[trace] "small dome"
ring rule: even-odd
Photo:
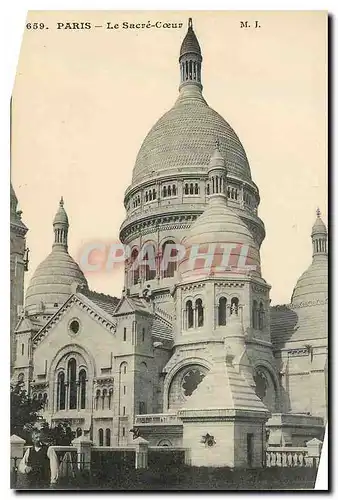
[[[187,33],[182,43],[180,51],[180,57],[186,54],[194,53],[195,54],[201,55],[201,49],[197,38],[194,32],[192,24],[192,20],[193,19],[189,18],[188,29]]]
[[[317,209],[317,218],[312,228],[312,232],[311,235],[313,236],[317,234],[320,235],[320,234],[325,235],[327,234],[327,230],[325,225],[321,218],[321,213],[319,209]]]
[[[54,224],[63,224],[68,226],[69,223],[67,214],[64,208],[64,201],[62,196],[61,199],[59,203],[59,207],[57,212],[54,218],[53,223]]]
[[[328,261],[327,256],[323,256],[316,258],[310,266],[301,276],[298,280],[293,292],[291,302],[295,304],[302,302],[307,302],[311,301],[324,300],[328,297]]]
[[[239,216],[220,199],[210,200],[208,206],[202,215],[201,214],[191,227],[187,235],[182,242],[186,249],[186,254],[179,264],[179,273],[182,280],[196,278],[206,275],[222,276],[228,272],[225,268],[232,267],[229,271],[231,275],[238,274],[247,274],[260,276],[260,260],[259,251],[248,228]],[[206,266],[205,258],[193,260],[190,256],[204,253],[210,256],[210,264]],[[224,245],[232,245],[229,259],[225,264],[227,251]]]
[[[310,302],[327,299],[328,295],[328,266],[327,243],[327,229],[320,216],[321,215],[319,209],[317,211],[317,217],[312,229],[311,235],[313,250],[313,258],[312,263],[306,271],[301,276],[298,280],[293,292],[291,300],[292,304],[297,304],[301,302]]]
[[[56,303],[59,307],[69,298],[72,293],[72,283],[76,283],[88,286],[87,281],[78,265],[65,249],[55,248],[37,268],[32,277],[26,294],[26,310],[31,313],[43,302],[46,308],[46,312],[56,312],[55,308],[50,311]]]

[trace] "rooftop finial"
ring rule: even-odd
[[[59,203],[60,207],[63,207],[64,205],[64,200],[62,195]]]
[[[321,212],[319,208],[319,206],[316,211],[317,217],[320,217],[321,216]]]
[[[193,26],[192,18],[189,18],[188,23],[188,28],[191,28],[192,30]]]

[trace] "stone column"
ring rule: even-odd
[[[69,383],[67,382],[65,382],[65,409],[68,410],[70,405],[69,404]]]
[[[242,183],[240,187],[241,188],[240,193],[240,208],[244,209],[244,184]]]
[[[78,469],[85,470],[90,470],[91,466],[91,449],[93,443],[88,436],[82,435],[72,440],[72,445],[77,448],[77,461]]]
[[[195,307],[193,307],[193,328],[196,329],[197,327],[197,308]]]
[[[137,437],[133,442],[133,443],[135,447],[135,469],[147,469],[148,467],[148,448],[149,442],[141,437]]]

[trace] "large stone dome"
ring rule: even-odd
[[[179,167],[196,166],[205,166],[206,170],[215,146],[215,140],[218,139],[220,144],[220,150],[226,158],[229,175],[237,177],[244,180],[251,181],[251,173],[247,157],[243,147],[238,137],[232,128],[218,113],[208,106],[197,87],[190,85],[182,88],[178,99],[174,106],[157,121],[144,140],[138,154],[133,172],[133,183],[139,182],[152,175],[170,170],[174,173]]]

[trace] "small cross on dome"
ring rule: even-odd
[[[64,205],[64,200],[62,195],[59,203],[60,207],[63,207]]]
[[[321,212],[319,208],[318,207],[316,211],[317,217],[320,217],[321,216]]]

